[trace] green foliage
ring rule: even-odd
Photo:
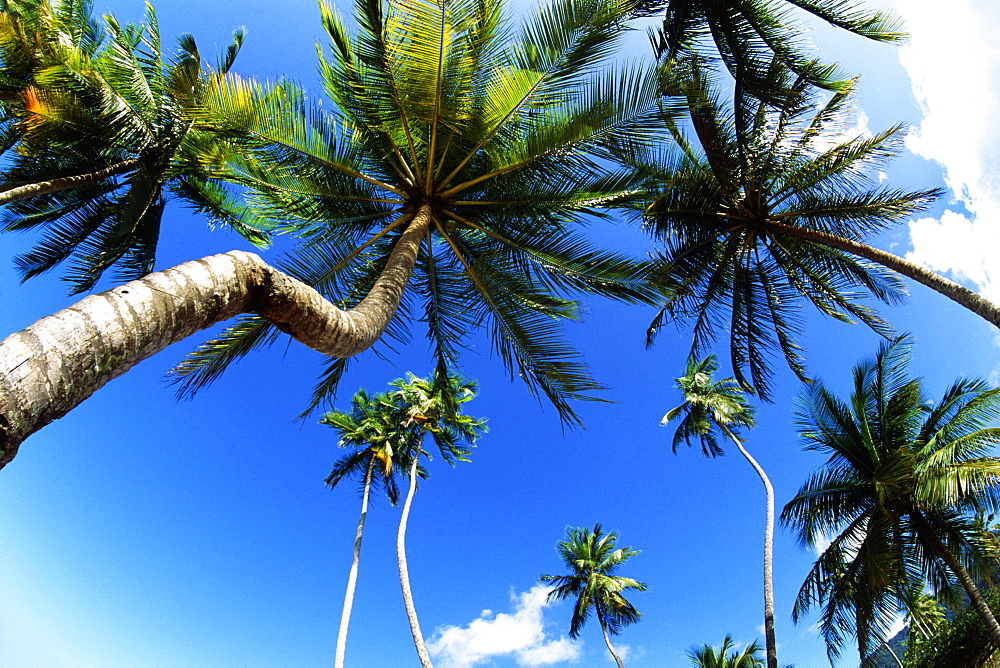
[[[764,649],[755,641],[751,643],[738,652],[735,648],[731,636],[727,635],[724,640],[722,646],[718,649],[708,645],[693,649],[687,653],[693,665],[702,668],[761,668],[766,664],[756,655]],[[732,648],[733,652],[729,653]]]
[[[991,455],[1000,440],[1000,429],[991,426],[1000,416],[1000,392],[981,381],[961,379],[950,386],[936,404],[926,399],[920,381],[906,374],[911,342],[904,337],[882,346],[874,359],[854,367],[852,392],[846,402],[816,383],[803,398],[797,419],[807,449],[829,454],[827,465],[815,472],[783,510],[782,521],[796,529],[800,542],[811,547],[826,545],[799,591],[792,617],[797,620],[813,607],[822,606],[820,629],[831,657],[837,656],[849,635],[857,635],[862,661],[884,640],[896,613],[929,584],[938,597],[954,603],[960,596],[953,571],[945,564],[939,550],[950,551],[975,578],[988,579],[996,565],[995,552],[983,549],[982,529],[974,514],[997,508],[999,502],[1000,460]]]
[[[824,314],[848,322],[856,319],[888,337],[890,327],[862,300],[866,294],[891,304],[903,299],[903,285],[896,274],[863,258],[802,237],[797,231],[814,231],[860,243],[920,210],[938,194],[936,190],[913,192],[882,188],[875,179],[877,169],[900,148],[900,127],[869,137],[850,137],[852,85],[817,106],[815,93],[803,79],[791,80],[787,70],[777,66],[768,72],[775,85],[791,91],[776,108],[756,100],[738,81],[732,106],[720,100],[721,92],[699,60],[695,58],[679,63],[666,72],[664,85],[675,101],[687,109],[700,149],[673,122],[674,147],[634,158],[649,177],[650,190],[643,208],[648,230],[663,246],[656,263],[655,279],[670,297],[650,328],[649,341],[667,320],[690,321],[694,328],[692,356],[703,351],[724,332],[728,332],[732,365],[737,379],[767,399],[770,387],[772,353],[780,351],[790,368],[805,381],[807,375],[797,340],[802,324],[801,302],[811,303]]]
[[[567,527],[568,540],[557,543],[557,549],[564,564],[570,573],[566,575],[542,575],[539,580],[544,583],[552,584],[553,588],[548,594],[549,599],[561,599],[576,598],[569,633],[575,639],[593,611],[603,629],[612,634],[619,634],[623,627],[639,621],[640,614],[624,595],[628,590],[645,591],[647,584],[614,574],[626,560],[640,552],[627,548],[616,548],[617,535],[614,531],[603,535],[601,524],[597,523],[592,531],[588,528]]]
[[[977,666],[989,668],[1000,665],[1000,657],[990,641],[988,632],[980,617],[970,605],[960,611],[953,619],[942,621],[935,625],[930,636],[918,642],[913,642],[912,637],[914,626],[909,626],[911,636],[904,659],[904,666],[916,668],[949,668],[957,666]],[[1000,610],[1000,589],[994,588],[984,594],[988,604],[995,611]]]

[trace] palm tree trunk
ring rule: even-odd
[[[969,595],[971,603],[985,625],[995,648],[1000,649],[1000,625],[995,615],[986,602],[969,574],[956,556],[939,537],[931,525],[919,510],[913,509],[908,514],[916,526],[918,534],[931,548],[937,557],[944,561]]]
[[[744,447],[739,439],[723,424],[719,424],[757,473],[763,483],[766,494],[766,513],[764,551],[764,605],[765,637],[767,664],[767,668],[777,668],[776,646],[774,616],[773,573],[773,540],[774,518],[774,491],[768,477],[763,469]]]
[[[0,205],[39,195],[55,192],[96,182],[111,176],[124,173],[140,165],[140,159],[133,159],[125,160],[105,168],[88,173],[59,178],[27,184],[0,191]]]
[[[410,587],[405,550],[405,534],[411,505],[416,486],[417,470],[420,452],[418,448],[414,456],[409,475],[409,487],[402,511],[397,537],[397,558],[400,582],[404,604],[412,636],[419,659],[423,668],[433,668],[420,629]]]
[[[771,230],[791,237],[815,242],[865,258],[918,282],[938,292],[1000,328],[1000,307],[972,291],[923,267],[887,252],[855,241],[817,231],[772,221],[766,226]]]
[[[602,617],[598,615],[599,620],[605,642],[608,649],[616,663],[618,668],[624,668],[624,664],[614,648],[610,640],[606,625]]]
[[[119,376],[143,360],[194,333],[242,313],[255,312],[306,345],[331,357],[350,357],[370,347],[378,339],[396,311],[430,222],[430,207],[423,206],[408,225],[389,257],[385,268],[366,297],[349,312],[337,308],[309,286],[270,267],[256,255],[237,251],[188,262],[84,299],[70,307],[38,321],[0,342],[0,468],[13,459],[21,442],[46,424],[65,415],[107,382]]]
[[[352,609],[358,571],[363,532],[368,509],[369,495],[375,459],[374,454],[370,458],[364,481],[362,507],[356,531],[352,561],[340,624],[336,648],[335,663],[335,668],[343,668],[345,659],[347,634]]]

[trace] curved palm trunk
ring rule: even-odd
[[[925,517],[919,511],[914,509],[907,513],[916,526],[919,535],[931,548],[937,557],[945,563],[963,586],[970,598],[971,603],[985,625],[995,648],[1000,649],[1000,625],[995,615],[986,602],[969,574],[956,556],[940,538]]]
[[[349,312],[337,308],[309,286],[270,267],[256,255],[237,251],[188,262],[84,299],[70,307],[38,321],[0,342],[0,468],[12,460],[24,439],[53,420],[62,417],[107,382],[119,376],[143,360],[194,333],[242,313],[255,312],[312,349],[334,357],[350,357],[370,347],[378,339],[396,311],[430,222],[429,207],[423,206],[408,225],[389,257],[385,268],[367,296]]]
[[[409,487],[402,511],[397,537],[397,558],[400,582],[404,604],[412,636],[419,659],[423,668],[433,668],[420,629],[410,587],[405,551],[405,534],[411,505],[416,486],[417,469],[419,461],[419,451],[418,451],[411,466],[409,477]]]
[[[349,579],[342,612],[336,648],[335,661],[336,668],[343,668],[346,654],[346,643],[356,584],[364,526],[368,509],[369,495],[375,459],[374,455],[370,458],[364,481],[362,507],[357,527],[351,566],[349,574]]]
[[[611,643],[605,622],[599,615],[598,617],[605,642],[608,649],[616,663],[618,668],[624,668],[624,664]]]
[[[124,173],[140,165],[140,159],[128,159],[102,169],[87,173],[27,184],[0,191],[0,205],[39,195],[55,192],[93,183],[115,175]]]
[[[720,425],[742,454],[755,470],[763,483],[766,494],[766,513],[764,551],[764,597],[765,639],[767,663],[768,668],[778,668],[774,622],[773,565],[774,494],[773,488],[768,477],[762,468],[743,446],[740,440],[724,425]]]
[[[887,252],[858,242],[821,232],[769,221],[768,228],[791,237],[812,241],[865,258],[918,282],[938,292],[985,319],[1000,328],[1000,307],[972,291],[923,267]]]

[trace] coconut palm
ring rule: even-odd
[[[820,626],[831,657],[838,655],[847,635],[856,635],[862,662],[885,635],[897,611],[928,583],[938,598],[957,600],[957,588],[965,591],[996,647],[1000,648],[1000,626],[974,582],[990,578],[996,565],[994,550],[983,550],[982,529],[974,514],[995,510],[1000,502],[1000,460],[990,455],[1000,440],[1000,429],[991,426],[1000,416],[1000,391],[979,380],[960,380],[951,385],[936,404],[925,399],[920,382],[905,373],[912,342],[905,337],[883,345],[875,357],[854,367],[852,393],[845,402],[820,383],[808,389],[797,418],[807,448],[830,455],[826,465],[813,474],[783,510],[782,521],[796,529],[804,545],[828,544],[807,577],[797,597],[793,615],[796,620],[814,607],[822,606]]]
[[[335,9],[322,4],[322,18],[332,46],[321,55],[320,74],[333,106],[310,102],[301,89],[287,81],[268,84],[230,79],[209,101],[217,128],[242,149],[229,155],[225,177],[249,189],[258,213],[295,224],[307,240],[280,268],[365,317],[343,358],[369,348],[391,324],[401,337],[409,321],[425,322],[439,363],[452,368],[467,332],[482,323],[503,361],[536,391],[550,398],[564,419],[575,420],[568,401],[598,389],[559,332],[560,321],[577,317],[578,305],[566,292],[585,292],[633,302],[654,299],[654,291],[644,282],[643,263],[598,247],[578,230],[587,217],[636,184],[634,171],[610,161],[657,134],[658,83],[652,71],[602,67],[638,4],[627,0],[556,0],[528,15],[519,31],[506,26],[501,2],[420,1],[358,2],[357,29],[351,30]],[[206,345],[178,369],[188,392],[215,378],[228,362],[279,333],[265,321],[251,316]],[[316,401],[324,400],[343,372],[344,361],[331,361],[317,387]]]
[[[623,668],[623,663],[610,641],[610,635],[618,635],[623,627],[639,621],[640,614],[624,595],[628,590],[645,591],[647,584],[614,574],[624,562],[640,552],[627,548],[616,548],[617,535],[614,531],[604,535],[601,526],[598,522],[592,531],[586,527],[567,527],[568,540],[558,542],[557,549],[564,564],[571,572],[567,575],[542,575],[539,580],[554,586],[548,595],[549,599],[576,598],[569,633],[572,638],[577,638],[592,611],[599,622],[606,645],[619,668]]]
[[[352,397],[350,412],[330,411],[320,422],[332,427],[340,434],[339,446],[353,449],[335,463],[325,482],[332,489],[345,479],[361,477],[362,481],[362,505],[356,532],[353,554],[336,647],[335,665],[340,668],[344,665],[347,637],[357,579],[364,526],[366,521],[370,491],[373,481],[381,484],[392,504],[397,504],[399,493],[396,477],[400,470],[410,471],[410,463],[404,459],[413,454],[408,447],[400,447],[400,437],[408,433],[400,430],[400,412],[387,392],[370,396],[363,388]],[[426,472],[419,466],[416,474],[426,477]]]
[[[431,457],[423,448],[423,442],[429,434],[443,459],[453,466],[456,461],[467,461],[479,436],[486,431],[485,420],[470,417],[461,412],[461,405],[475,397],[475,382],[460,378],[456,375],[437,372],[431,380],[416,377],[411,374],[390,384],[397,389],[387,395],[392,405],[397,435],[397,449],[401,450],[400,458],[409,462],[409,486],[403,506],[397,534],[397,560],[402,594],[411,632],[419,659],[425,668],[432,666],[419,625],[411,590],[405,548],[405,538],[411,506],[416,489],[421,455]]]
[[[178,55],[168,58],[162,47],[155,12],[149,5],[143,23],[122,25],[112,16],[105,16],[102,35],[90,19],[88,3],[72,0],[54,6],[41,0],[16,0],[0,17],[0,48],[14,60],[3,64],[8,87],[22,82],[21,96],[3,102],[11,121],[9,141],[18,145],[0,174],[0,203],[5,205],[1,224],[6,231],[43,228],[43,235],[34,249],[14,259],[23,278],[34,276],[73,258],[66,276],[74,292],[88,291],[111,266],[125,281],[149,273],[153,268],[163,209],[169,198],[180,198],[218,223],[228,225],[257,245],[266,244],[268,223],[255,218],[248,209],[239,206],[224,186],[209,179],[210,167],[226,150],[225,142],[205,134],[192,112],[232,66],[244,35],[238,30],[224,60],[214,67],[205,65],[190,34],[180,37]],[[25,43],[34,44],[34,53],[26,48]]]
[[[738,652],[735,648],[731,636],[727,635],[719,649],[706,645],[688,652],[692,664],[701,668],[760,668],[765,664],[755,655],[763,649],[754,641]]]
[[[733,370],[738,380],[768,397],[770,384],[769,355],[777,348],[800,378],[808,378],[797,340],[802,324],[800,302],[811,303],[824,314],[845,321],[859,320],[883,335],[891,335],[887,324],[862,300],[867,294],[889,304],[901,301],[904,276],[930,287],[1000,327],[1000,309],[975,293],[917,265],[867,244],[868,238],[907,218],[940,194],[938,190],[904,191],[878,186],[876,169],[900,147],[899,126],[869,137],[851,135],[851,88],[839,92],[822,105],[814,106],[814,93],[803,81],[789,82],[787,70],[773,68],[775,82],[794,91],[776,108],[760,103],[738,86],[732,108],[722,102],[709,74],[696,59],[676,68],[668,86],[686,102],[700,150],[678,129],[676,146],[644,162],[652,175],[646,218],[650,233],[663,244],[657,271],[660,282],[672,295],[651,328],[651,335],[669,318],[693,321],[694,353],[706,349],[723,328],[728,329]]]
[[[667,0],[663,24],[654,36],[653,43],[659,57],[672,60],[688,51],[708,56],[718,54],[733,77],[738,78],[743,86],[760,94],[773,97],[775,90],[766,73],[772,60],[776,60],[798,74],[806,77],[811,84],[835,90],[844,84],[843,76],[835,66],[819,66],[802,39],[804,31],[791,8],[795,7],[834,26],[878,42],[900,42],[906,39],[901,22],[888,11],[868,11],[861,2],[845,2],[841,0],[744,2],[733,0]]]
[[[712,376],[718,369],[718,362],[713,354],[699,361],[689,357],[684,376],[677,379],[677,385],[684,395],[684,402],[664,415],[660,425],[666,425],[676,419],[680,420],[674,434],[673,449],[675,453],[681,442],[689,444],[693,438],[699,441],[706,456],[714,457],[724,454],[715,436],[716,430],[720,431],[733,442],[761,479],[766,495],[766,513],[764,547],[764,621],[768,668],[777,668],[776,647],[774,624],[773,561],[774,493],[769,479],[764,470],[745,448],[741,439],[736,432],[740,427],[752,428],[754,424],[754,409],[747,401],[738,382],[733,377],[715,381]]]

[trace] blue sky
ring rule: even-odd
[[[321,483],[338,454],[334,432],[312,420],[296,424],[319,366],[319,354],[285,341],[242,362],[192,401],[176,403],[163,373],[194,345],[194,340],[173,346],[105,387],[74,412],[31,437],[0,475],[0,665],[15,667],[208,666],[323,666],[331,663],[360,500],[354,486],[328,491]],[[464,370],[482,389],[467,411],[490,421],[471,463],[451,469],[437,460],[415,499],[408,536],[411,577],[421,624],[440,666],[611,665],[596,625],[586,627],[579,641],[568,641],[569,604],[546,605],[536,578],[562,568],[554,548],[568,527],[601,523],[640,552],[624,572],[650,585],[632,599],[644,618],[620,637],[628,666],[683,666],[693,644],[762,639],[760,586],[763,492],[752,470],[737,454],[710,461],[693,448],[673,456],[659,418],[680,400],[673,386],[688,348],[686,333],[665,330],[653,351],[642,347],[652,310],[592,301],[584,321],[566,328],[613,402],[580,406],[588,430],[563,432],[552,408],[538,403],[508,377],[483,337],[476,337]],[[928,0],[908,0],[900,6],[913,37],[903,48],[872,45],[817,25],[813,35],[827,58],[862,76],[858,132],[908,124],[907,153],[885,169],[890,183],[902,188],[948,187],[949,194],[925,214],[878,239],[880,246],[920,261],[1000,301],[1000,238],[993,223],[1000,212],[1000,142],[991,126],[1000,109],[998,92],[1000,11],[990,3],[958,0],[945,12]],[[175,0],[156,3],[165,42],[181,32],[193,32],[204,53],[224,46],[233,27],[247,25],[248,39],[235,69],[244,74],[286,75],[314,83],[314,40],[321,38],[317,10],[312,0],[183,3]],[[398,590],[393,543],[399,510],[376,498],[369,515],[347,658],[355,666],[417,666]],[[918,285],[907,305],[883,311],[896,328],[917,338],[912,370],[925,378],[932,397],[959,375],[999,378],[996,329]],[[773,478],[780,507],[821,459],[800,450],[791,420],[798,383],[783,371],[774,403],[763,407],[747,446]],[[826,665],[825,648],[809,621],[793,626],[789,610],[813,557],[779,529],[775,557],[779,660],[802,667]],[[18,286],[9,259],[31,243],[27,236],[0,236],[0,331],[11,332],[72,302],[54,275]],[[849,368],[879,345],[871,331],[810,317],[805,337],[810,371],[835,388],[845,389]],[[166,218],[160,267],[247,245],[174,207]],[[376,392],[407,371],[425,375],[431,368],[429,350],[419,337],[393,355],[363,354],[341,386],[340,407],[361,386]],[[610,242],[643,253],[650,246],[628,230],[599,229]],[[96,2],[123,20],[140,18],[139,2]]]

